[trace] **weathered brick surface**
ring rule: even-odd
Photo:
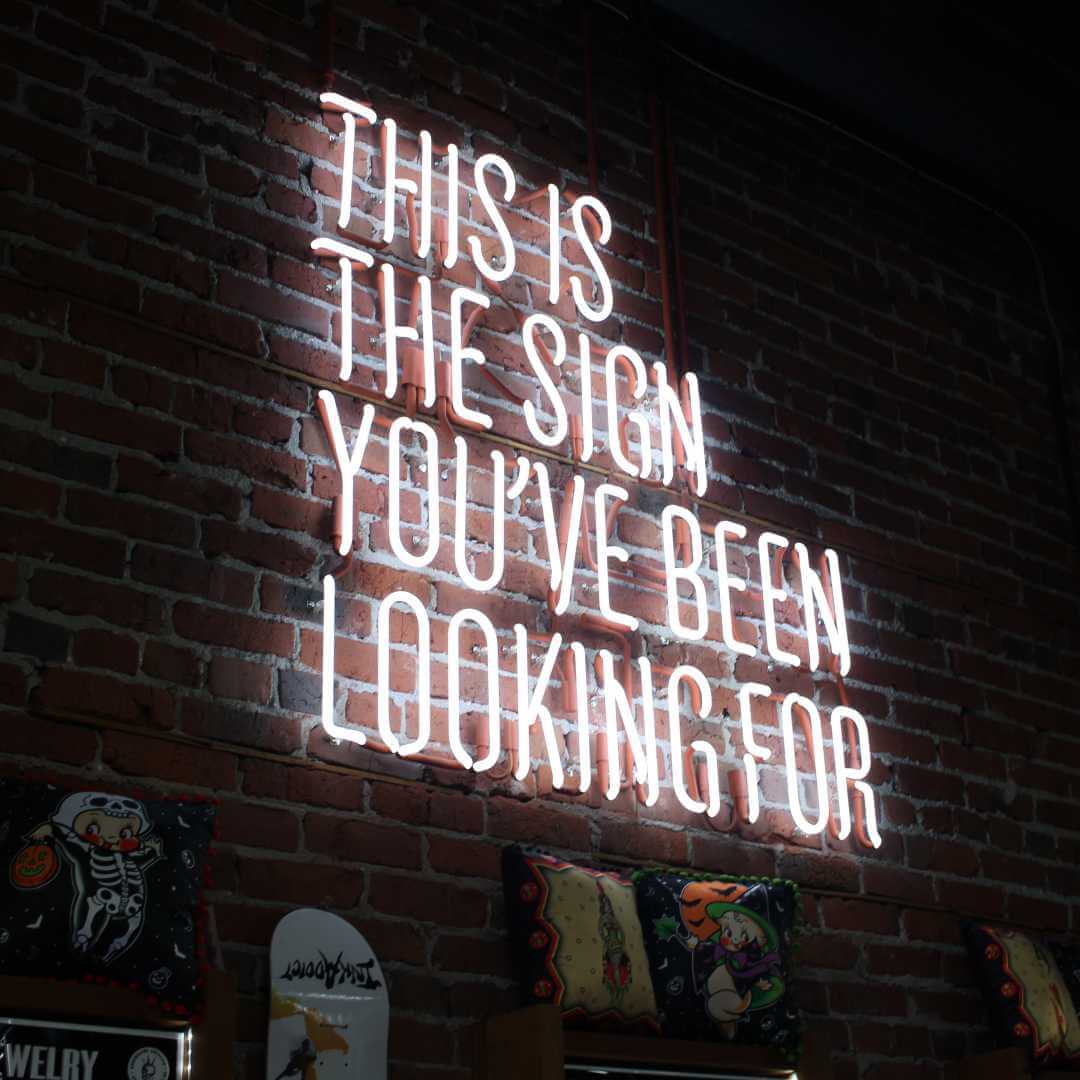
[[[334,378],[341,317],[307,247],[335,218],[341,148],[316,106],[322,63],[315,0],[265,7],[162,0],[154,7],[120,0],[106,4],[14,3],[4,25],[0,422],[1,767],[130,780],[144,787],[221,797],[220,871],[212,894],[226,956],[243,987],[241,1064],[261,1076],[267,947],[274,923],[293,904],[324,904],[357,923],[384,959],[395,1009],[391,1051],[402,1076],[465,1076],[468,1023],[513,1001],[497,872],[501,846],[536,841],[570,854],[794,877],[805,885],[809,928],[800,968],[801,1003],[827,1034],[842,1076],[940,1078],[942,1060],[987,1042],[958,931],[966,914],[1078,933],[1080,635],[1068,521],[1042,371],[1052,352],[1026,249],[1010,229],[820,128],[719,86],[688,67],[671,74],[691,365],[702,373],[714,504],[840,549],[854,658],[848,690],[871,724],[885,843],[878,853],[793,832],[778,769],[763,770],[767,811],[755,827],[725,836],[665,798],[656,808],[551,793],[548,779],[475,779],[330,742],[318,726],[321,573],[338,565],[328,541],[335,476],[315,413],[312,378]],[[579,37],[542,3],[413,4],[338,4],[338,85],[401,121],[404,141],[422,123],[472,156],[491,149],[513,161],[521,182],[585,186]],[[339,578],[338,668],[350,724],[372,725],[377,602],[395,587],[420,595],[433,615],[436,693],[445,683],[446,617],[466,604],[486,610],[499,628],[544,626],[545,548],[537,504],[524,499],[508,522],[506,590],[476,595],[456,580],[446,500],[442,546],[430,571],[404,573],[387,547],[386,446],[378,435],[357,485],[358,561]],[[625,25],[597,8],[606,46],[595,55],[601,186],[616,226],[604,258],[615,284],[615,313],[592,334],[660,358],[659,282],[646,104]],[[836,700],[831,683],[726,654],[715,615],[701,648],[658,645],[665,664],[689,657],[714,678],[717,716],[746,677]],[[520,267],[506,294],[523,306],[546,304],[542,221],[512,214]],[[511,316],[496,306],[477,341],[518,390],[535,396]],[[491,476],[483,444],[473,442],[469,531],[479,574],[489,556]],[[361,133],[356,209],[372,235],[381,210],[371,133]],[[657,501],[630,504],[618,525],[623,544],[655,558]],[[617,589],[653,639],[670,639],[656,593]],[[760,595],[752,584],[735,611],[742,640],[762,642]],[[356,287],[357,345],[379,333],[370,279]],[[521,410],[485,396],[499,435],[526,440]],[[379,357],[358,357],[357,385],[370,390]],[[424,539],[428,520],[413,497],[403,513]],[[489,234],[482,212],[464,203],[466,231]],[[413,661],[398,657],[394,689],[412,687]],[[753,579],[756,558],[734,549],[732,570]],[[806,655],[794,606],[783,639]],[[582,249],[567,237],[565,261],[587,277]],[[446,743],[446,702],[435,703],[433,738]],[[395,641],[414,642],[414,624],[394,616]],[[441,494],[453,499],[451,460]]]

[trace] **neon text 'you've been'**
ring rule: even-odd
[[[753,824],[762,813],[765,772],[781,768],[788,809],[797,829],[880,845],[867,724],[842,689],[851,661],[838,556],[827,548],[814,563],[806,546],[769,531],[750,539],[742,523],[702,519],[692,508],[710,483],[698,382],[691,372],[676,379],[664,363],[647,364],[630,345],[598,345],[615,296],[601,252],[612,236],[612,218],[601,200],[551,185],[521,192],[513,167],[497,153],[480,153],[470,164],[455,144],[437,146],[427,130],[408,141],[416,160],[401,161],[406,136],[364,103],[326,93],[322,108],[341,117],[343,153],[337,236],[313,240],[311,249],[340,273],[340,381],[350,393],[318,392],[318,409],[336,473],[334,548],[347,558],[360,541],[359,484],[376,483],[383,550],[370,558],[461,583],[478,602],[441,613],[407,587],[391,589],[376,606],[375,722],[346,723],[336,693],[337,580],[324,576],[322,725],[332,738],[476,772],[496,770],[521,782],[540,771],[555,789],[614,798],[629,787],[643,805],[655,805],[667,785],[683,808],[714,818],[725,811]],[[632,609],[641,589],[662,600],[662,632],[689,646],[713,637],[732,654],[833,675],[842,693],[827,717],[804,692],[779,693],[761,682],[743,682],[731,726],[743,749],[729,752],[727,728],[714,709],[714,683],[693,663],[662,664],[641,647],[642,632],[657,627]],[[521,591],[508,583],[508,533],[524,520],[530,528],[529,558],[543,567],[546,633],[517,621],[497,627],[481,597],[495,590]],[[495,304],[510,312],[533,397],[515,393],[495,374],[474,333]],[[661,559],[649,559],[615,539],[616,524],[632,497],[618,476],[672,498],[659,515]],[[372,144],[357,137],[363,127],[378,130],[382,221],[367,220],[353,205]],[[530,455],[487,440],[507,399],[540,452]],[[354,343],[355,287],[373,293],[381,324],[366,353]],[[740,629],[748,596],[758,596],[764,654]],[[783,624],[791,610],[802,611],[806,656],[797,655]],[[357,380],[360,366],[394,408],[380,410]],[[393,668],[406,655],[414,658],[410,685],[402,689]],[[515,273],[524,277],[528,305],[507,300]],[[531,227],[519,253],[510,227],[524,214]],[[488,523],[478,540],[475,519],[478,506]],[[572,245],[577,265],[564,267],[564,249]],[[419,267],[400,266],[402,249]]]

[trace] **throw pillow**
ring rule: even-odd
[[[632,884],[620,874],[588,868],[542,854],[528,854],[515,846],[504,850],[503,871],[512,949],[521,975],[526,1003],[557,1003],[566,1024],[656,1032],[656,1007]]]
[[[138,989],[173,1015],[188,1016],[198,1012],[202,989],[204,916],[200,902],[215,813],[213,806],[200,802],[144,798],[95,790],[67,791],[45,784],[0,778],[0,856],[7,871],[0,883],[0,973],[13,975],[77,979]]]
[[[789,881],[715,876],[701,877],[665,871],[644,871],[634,875],[638,905],[663,1032],[673,1037],[718,1039],[775,1046],[792,1055],[799,1049],[799,1018],[790,993],[792,944],[801,914],[797,886]]]
[[[1037,937],[1018,930],[971,923],[965,929],[983,992],[989,1006],[998,1042],[1004,1046],[1019,1046],[1027,1052],[1035,1067],[1066,1064],[1080,1064],[1080,1021],[1066,981],[1049,947]]]

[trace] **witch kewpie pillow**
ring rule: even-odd
[[[204,969],[201,897],[215,813],[208,803],[173,800],[154,800],[97,790],[65,790],[45,784],[0,778],[0,853],[4,870],[0,885],[0,974],[75,979],[138,989],[175,1015],[186,1016],[198,1013]]]
[[[790,991],[792,972],[791,952],[800,914],[797,886],[785,880],[713,877],[702,878],[670,872],[643,871],[634,875],[637,902],[663,1034],[688,1039],[712,1039],[768,1045],[796,1054],[799,1044],[800,1022]]]

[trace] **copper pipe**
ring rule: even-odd
[[[501,289],[497,283],[488,281],[487,285],[490,289],[515,318],[521,330],[525,326],[526,317],[516,306],[506,299]],[[557,386],[561,383],[562,375],[561,368],[555,365],[548,349],[542,339],[537,338],[536,343],[542,358],[549,370],[549,374]]]
[[[633,703],[633,688],[632,659],[630,655],[630,641],[624,630],[598,617],[583,616],[582,620],[588,625],[592,623],[605,624],[614,629],[607,631],[614,634],[622,643],[623,664],[620,679],[628,702]],[[632,750],[628,741],[623,746],[623,759],[622,774],[620,778],[620,790],[627,790],[633,786],[638,803],[643,805],[646,800],[646,792],[644,786],[634,780],[634,763]],[[613,755],[606,729],[597,744],[604,744],[606,752],[604,756],[605,768]],[[602,665],[599,652],[594,660],[594,669],[598,684],[602,678]],[[606,774],[601,781],[602,789],[606,791],[609,778]]]
[[[380,239],[359,234],[353,231],[350,224],[343,226],[339,224],[337,230],[338,234],[348,239],[353,242],[376,251],[380,251],[384,250],[389,246],[388,243]]]
[[[668,259],[666,213],[664,186],[664,160],[658,101],[654,90],[648,96],[648,104],[652,146],[655,206],[654,213],[661,291],[665,360],[668,370],[669,382],[674,381],[676,366],[674,362],[674,335],[673,331],[670,289],[670,272]]]
[[[704,814],[705,820],[712,830],[725,834],[736,832],[740,823],[737,800],[733,800],[733,805],[729,806],[726,824],[721,824],[718,818]],[[696,777],[699,788],[699,792],[704,790],[707,777],[705,773],[706,767],[704,762],[698,762],[696,768]],[[701,800],[700,792],[696,797]],[[729,778],[733,774],[729,772]]]
[[[671,115],[670,103],[665,102],[664,109],[667,177],[671,219],[671,242],[675,281],[676,303],[678,322],[678,372],[681,376],[688,368],[688,354],[686,320],[686,310],[680,238],[680,225],[677,176],[674,161],[674,142],[670,120]]]
[[[570,454],[573,459],[578,460],[581,458],[584,450],[584,437],[580,417],[574,413],[568,414],[569,426],[569,432]]]
[[[749,799],[745,772],[739,768],[728,771],[729,790],[732,796],[735,810],[741,822],[749,818]]]
[[[584,85],[584,108],[586,132],[588,170],[590,191],[595,197],[599,191],[598,170],[598,157],[593,87],[593,75],[592,8],[591,3],[585,3],[582,10],[583,63]]]
[[[847,784],[852,806],[852,821],[857,841],[863,846],[873,849],[873,844],[866,829],[866,808],[863,794],[850,779]],[[836,686],[841,705],[850,708],[850,700],[840,670],[840,658],[832,654],[829,664],[829,671]],[[845,726],[846,755],[848,766],[854,768],[857,764],[855,747],[857,740],[857,734],[853,721],[846,719]],[[818,569],[821,580],[826,580],[829,568],[823,551],[819,558]],[[825,599],[831,618],[835,621],[837,617],[830,593],[826,593]],[[817,633],[816,626],[805,626],[806,634]],[[833,821],[830,815],[830,831],[834,836],[838,835],[838,829],[833,833]]]
[[[461,771],[469,771],[455,758],[437,754],[421,753],[407,755],[403,760],[429,765],[433,767],[455,769]],[[367,749],[380,753],[395,755],[390,747],[378,740],[368,737],[363,745]]]
[[[335,0],[324,0],[322,27],[322,41],[324,64],[324,88],[328,92],[333,90],[335,83],[335,37],[336,33]]]
[[[541,187],[535,189],[518,192],[510,201],[510,205],[515,206],[527,206],[547,195],[547,187]]]
[[[637,564],[635,573],[629,573],[612,568],[608,568],[608,577],[627,584],[640,586],[660,592],[666,591],[666,579],[663,573]],[[583,511],[581,527],[580,545],[584,555],[587,568],[594,573],[598,572],[598,562],[590,543],[591,534],[586,514]],[[623,500],[612,502],[606,521],[606,535],[610,537],[618,513],[625,504]],[[561,507],[560,512],[560,538],[564,551],[568,536],[568,520],[565,528],[566,536],[562,528],[564,517]],[[572,480],[571,476],[564,491],[563,508],[567,505],[570,495]],[[615,623],[608,623],[609,626],[616,627]],[[631,567],[636,566],[631,559]]]
[[[683,750],[683,772],[688,794],[696,801],[705,801],[701,793],[706,790],[707,771],[704,763],[693,763],[692,738],[687,740]],[[739,823],[738,800],[733,791],[733,806],[729,807],[726,824],[720,824],[717,819],[707,814],[703,815],[709,826],[717,832],[728,833],[735,831]],[[702,702],[699,686],[692,682],[682,682],[679,689],[687,685],[691,694],[691,705],[696,714],[700,715]],[[653,673],[670,677],[674,669],[658,664],[653,664]],[[740,777],[742,771],[735,770]]]
[[[486,433],[486,428],[479,423],[460,417],[453,408],[448,397],[439,396],[436,405],[438,419],[452,437],[459,433],[455,430],[459,427],[469,431],[480,433]]]
[[[505,768],[497,770],[494,768],[487,770],[486,775],[495,780],[505,779],[513,773],[515,765],[516,756],[512,746],[512,737],[508,737],[507,732],[510,723],[500,721],[500,739],[507,756],[507,764]],[[486,756],[490,748],[490,743],[487,739],[487,725],[480,721],[478,732],[474,732],[474,745],[477,752],[477,758],[482,759]]]
[[[695,681],[683,680],[680,684],[679,689],[685,688],[689,689],[691,696],[691,705],[696,715],[700,715],[702,706],[702,698],[700,689]],[[675,669],[658,663],[652,663],[652,670],[654,675],[659,674],[669,680]]]

